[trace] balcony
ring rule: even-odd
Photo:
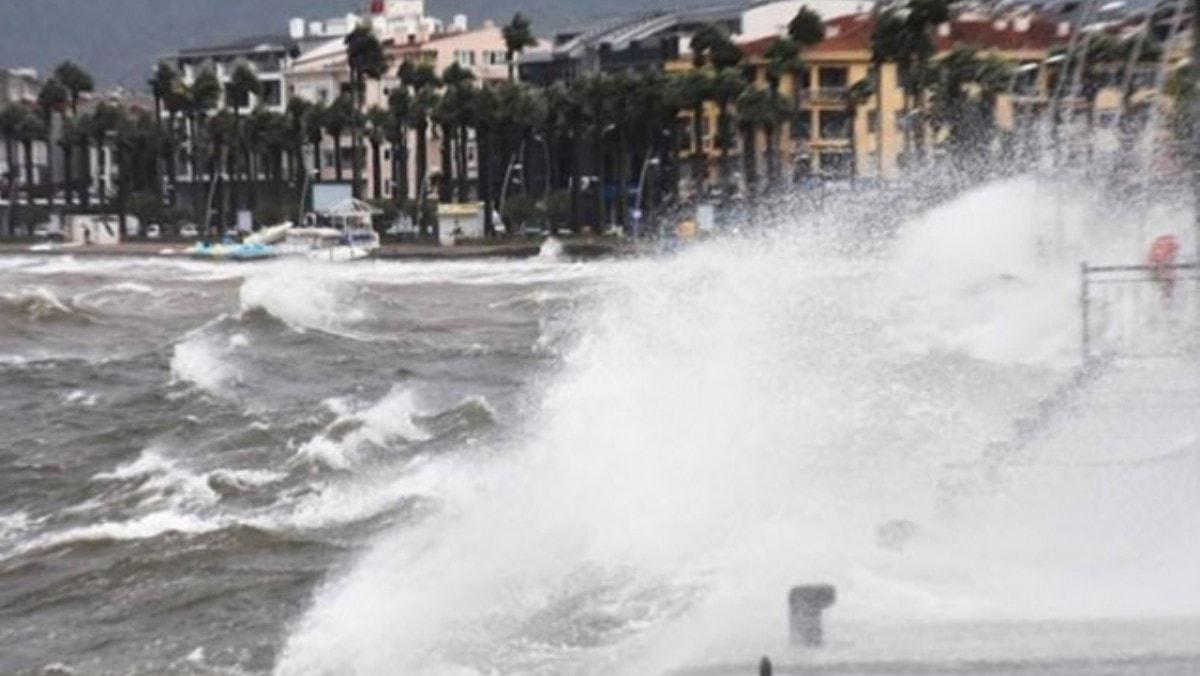
[[[837,87],[825,87],[802,89],[799,95],[801,102],[843,104],[849,87],[839,86]]]

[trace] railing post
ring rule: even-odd
[[[1080,300],[1082,325],[1081,338],[1081,345],[1083,361],[1085,366],[1091,359],[1090,312],[1090,278],[1090,268],[1087,262],[1082,262],[1081,267],[1081,287]]]

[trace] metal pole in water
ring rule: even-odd
[[[768,657],[764,656],[760,662],[759,669],[759,676],[773,676],[773,665]]]
[[[793,644],[819,648],[824,642],[822,622],[822,614],[824,610],[833,605],[836,599],[836,589],[831,585],[811,585],[792,588],[789,597],[790,638]]]

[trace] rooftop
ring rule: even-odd
[[[1060,22],[1041,17],[1023,19],[1010,19],[996,20],[981,18],[959,18],[942,25],[935,31],[935,43],[939,51],[946,51],[958,46],[967,46],[985,50],[1015,51],[1034,50],[1047,50],[1068,40],[1069,35],[1063,34]],[[831,19],[825,22],[826,36],[822,42],[808,49],[807,53],[871,51],[871,37],[876,21],[868,12]],[[748,57],[762,57],[771,44],[778,40],[777,35],[741,44],[741,48]]]
[[[250,36],[230,42],[217,45],[196,47],[181,49],[178,53],[179,57],[216,56],[240,54],[259,51],[286,51],[294,49],[297,45],[295,40],[286,35],[278,34],[268,34]]]

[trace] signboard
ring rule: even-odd
[[[312,185],[313,201],[313,212],[320,214],[328,212],[334,206],[353,198],[353,191],[351,183],[322,182]]]

